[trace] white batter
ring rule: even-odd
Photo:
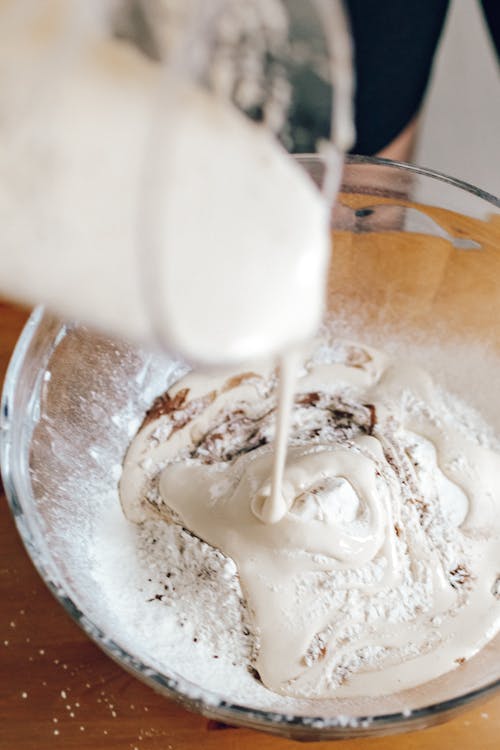
[[[455,667],[480,649],[499,629],[500,617],[497,577],[500,570],[499,490],[500,456],[458,426],[458,421],[441,407],[443,395],[423,371],[368,348],[347,343],[338,346],[333,361],[308,360],[299,378],[279,508],[271,511],[268,505],[272,487],[277,382],[270,372],[257,371],[225,379],[188,375],[155,406],[128,450],[119,488],[126,517],[139,523],[152,516],[178,523],[236,561],[258,648],[256,667],[266,687],[289,696],[378,695],[421,684]],[[330,596],[318,596],[321,584]]]

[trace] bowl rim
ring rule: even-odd
[[[448,184],[483,200],[500,209],[500,198],[489,192],[477,187],[471,183],[446,174],[440,171],[406,162],[379,157],[351,154],[346,154],[344,161],[348,166],[360,165],[388,167],[397,170],[409,173],[417,174]],[[319,154],[298,154],[293,156],[298,162],[313,161],[325,161],[324,157]]]
[[[31,343],[46,314],[41,305],[32,312],[17,342],[6,372],[0,405],[0,460],[2,477],[8,504],[23,544],[37,571],[51,592],[70,616],[105,653],[136,677],[191,710],[233,724],[302,739],[321,740],[409,731],[446,719],[461,707],[485,698],[500,689],[500,677],[472,691],[410,711],[403,708],[399,711],[372,716],[302,717],[270,710],[250,708],[224,699],[217,693],[203,688],[180,676],[167,676],[134,656],[112,639],[83,612],[74,601],[70,591],[54,578],[44,555],[38,547],[31,526],[20,499],[17,484],[11,468],[12,427],[16,414],[12,409],[18,384],[18,379]],[[500,209],[500,199],[467,183],[429,169],[381,158],[358,156],[347,156],[346,164],[384,166],[415,173],[450,184],[474,195]],[[317,154],[302,154],[297,157],[298,161],[323,161]],[[67,329],[61,321],[61,336],[57,336],[57,345]]]

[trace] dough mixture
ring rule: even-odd
[[[220,576],[231,575],[241,588],[241,626],[251,641],[248,668],[271,691],[289,697],[314,698],[386,694],[426,682],[456,667],[477,652],[500,628],[500,582],[499,445],[481,416],[435,384],[422,369],[361,344],[324,339],[302,361],[296,390],[283,483],[284,511],[280,518],[270,518],[264,511],[271,489],[278,378],[275,370],[264,367],[218,377],[189,373],[155,401],[127,452],[120,482],[121,503],[127,519],[145,526],[154,518],[185,531],[177,539],[201,539],[228,562],[219,566]]]

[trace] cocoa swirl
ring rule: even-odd
[[[127,453],[119,491],[126,516],[139,523],[153,515],[181,525],[235,560],[256,638],[256,668],[266,686],[282,694],[301,697],[373,694],[409,687],[440,675],[477,651],[500,627],[500,601],[492,594],[500,564],[499,501],[500,456],[460,430],[441,403],[441,395],[425,372],[367,347],[338,341],[325,357],[319,350],[306,360],[297,388],[282,488],[285,512],[276,522],[267,522],[261,510],[270,493],[276,413],[276,374],[262,369],[220,379],[190,374],[174,387],[150,411]]]

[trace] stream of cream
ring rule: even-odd
[[[280,358],[277,414],[276,419],[276,431],[274,443],[274,452],[271,483],[266,482],[261,488],[258,494],[253,498],[252,511],[263,523],[275,523],[281,520],[289,509],[289,499],[284,496],[283,482],[287,452],[288,437],[293,406],[300,354],[296,351],[292,350]]]

